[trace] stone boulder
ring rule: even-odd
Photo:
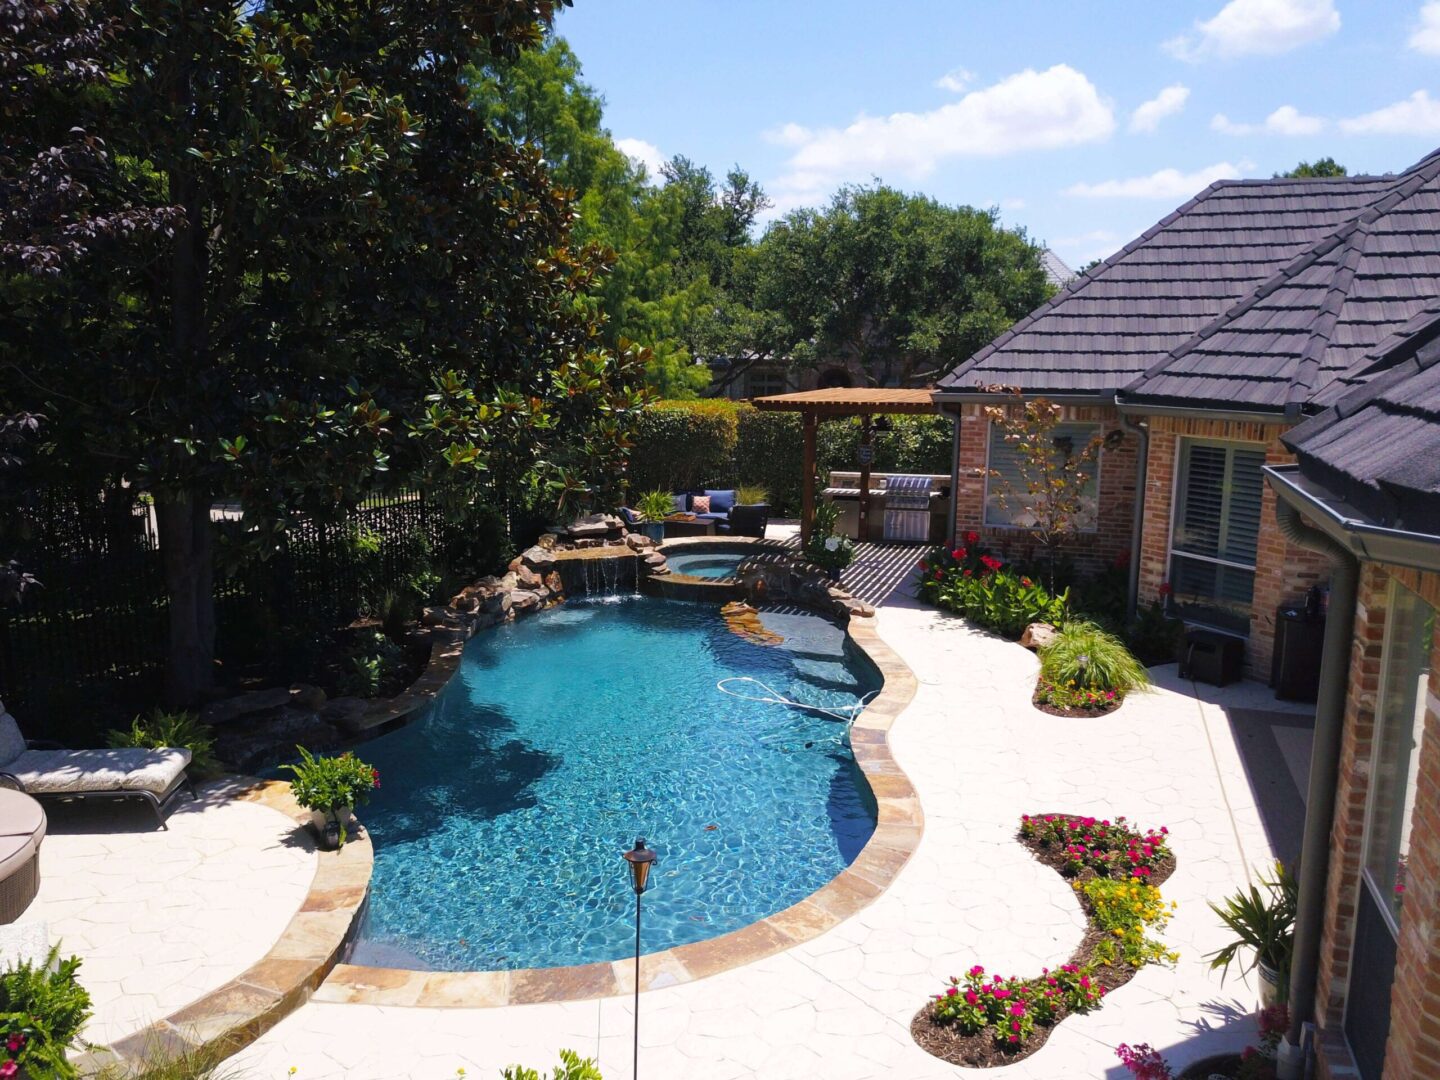
[[[459,624],[454,615],[448,608],[439,606],[429,606],[422,611],[421,624],[430,627],[454,627]]]
[[[255,724],[225,729],[216,739],[215,751],[218,757],[233,769],[244,772],[279,759],[293,756],[297,745],[304,746],[312,752],[323,752],[337,749],[343,741],[337,728],[313,712],[286,707],[277,711]]]
[[[554,551],[558,543],[558,537],[553,533],[548,532],[541,535],[537,541],[536,546],[548,551]]]
[[[212,726],[227,725],[243,717],[273,710],[289,705],[291,701],[291,690],[287,686],[248,692],[228,699],[211,703],[202,709],[200,715],[202,722]]]
[[[308,684],[298,683],[290,686],[290,704],[300,708],[318,712],[327,703],[327,694],[322,688]]]
[[[645,535],[636,533],[629,533],[624,538],[623,542],[632,550],[639,552],[646,551],[656,546],[655,542]]]
[[[1023,646],[1036,651],[1054,642],[1058,636],[1058,629],[1050,624],[1036,622],[1027,626],[1018,643]]]
[[[544,577],[544,586],[553,594],[558,595],[564,592],[563,580],[559,572],[553,570]]]
[[[539,607],[540,599],[536,592],[528,590],[522,590],[516,589],[509,594],[511,610],[518,614],[527,613]]]
[[[364,699],[348,696],[335,698],[326,702],[319,712],[320,719],[349,734],[355,734],[363,730],[363,722],[370,704]]]
[[[530,590],[535,590],[543,587],[543,579],[541,574],[527,566],[522,566],[516,573],[518,588]]]

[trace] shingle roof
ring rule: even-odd
[[[1047,283],[1057,288],[1064,288],[1079,276],[1073,269],[1048,247],[1041,250],[1040,261]]]
[[[968,390],[984,384],[1017,385],[1034,394],[1104,394],[1120,390],[1175,360],[1164,384],[1136,386],[1136,392],[1177,400],[1280,409],[1291,394],[1292,374],[1312,391],[1350,365],[1439,290],[1425,291],[1431,270],[1440,273],[1440,188],[1432,183],[1440,158],[1435,155],[1400,176],[1218,181],[1075,282],[939,381],[939,390]],[[1253,387],[1249,377],[1258,356],[1289,348],[1294,371],[1287,374],[1281,365],[1256,371]],[[1208,369],[1203,344],[1241,314],[1233,337],[1214,340],[1215,361]],[[1366,214],[1389,197],[1386,214]]]
[[[1389,192],[1254,288],[1249,295],[1154,365],[1144,376],[1124,388],[1124,400],[1131,403],[1163,403],[1266,410],[1287,409],[1294,415],[1332,380],[1355,367],[1379,344],[1440,296],[1440,155],[1432,156],[1398,178]]]
[[[1426,330],[1413,332],[1396,347],[1404,357],[1342,397],[1334,406],[1304,421],[1282,437],[1296,454],[1302,474],[1331,491],[1381,525],[1440,535],[1440,309],[1436,309]]]

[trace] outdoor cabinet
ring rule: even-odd
[[[1221,686],[1228,685],[1241,679],[1245,640],[1200,627],[1187,630],[1181,652],[1180,677]]]

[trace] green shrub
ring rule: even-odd
[[[1147,666],[1175,661],[1184,633],[1184,623],[1179,619],[1170,617],[1165,611],[1162,603],[1157,599],[1147,607],[1140,609],[1131,624],[1128,636],[1130,647],[1138,659]]]
[[[1121,699],[1128,692],[1149,687],[1148,673],[1120,639],[1090,622],[1072,621],[1064,624],[1053,641],[1040,649],[1041,678],[1056,686],[1091,691],[1102,694],[1112,692]]]
[[[768,504],[770,497],[768,491],[765,487],[741,484],[737,489],[736,496],[737,505],[757,505]]]
[[[111,748],[143,748],[150,749],[179,748],[188,749],[192,756],[189,771],[194,779],[201,780],[220,774],[223,770],[222,764],[214,754],[214,743],[210,728],[201,722],[195,714],[187,711],[167,712],[158,708],[148,714],[135,717],[129,729],[113,729],[107,732],[106,743]]]
[[[497,573],[514,557],[515,551],[505,514],[495,507],[478,503],[468,503],[455,512],[453,521],[447,521],[442,556],[446,569],[453,580],[467,584],[483,576]]]
[[[737,442],[734,455],[734,479],[767,489],[772,512],[777,515],[798,516],[801,500],[803,441],[800,414],[764,411],[748,406],[737,411]]]
[[[301,758],[300,764],[289,764],[281,767],[293,773],[292,794],[298,804],[303,808],[339,816],[341,847],[346,840],[345,819],[338,811],[353,809],[367,800],[372,789],[379,787],[379,772],[348,752],[334,757],[315,757],[305,747],[296,746]]]
[[[662,489],[668,492],[735,486],[736,473],[735,456],[738,433],[737,412],[752,407],[726,400],[690,402],[659,402],[644,410],[638,421],[627,475],[631,491]]]
[[[953,455],[953,423],[948,417],[936,415],[900,415],[887,417],[891,430],[874,432],[872,439],[874,458],[872,467],[875,471],[926,474],[950,474]],[[823,476],[832,470],[852,471],[858,469],[861,424],[858,417],[821,423],[817,433],[817,466]]]
[[[949,551],[937,551],[921,562],[920,595],[929,602],[960,615],[979,627],[1016,639],[1031,622],[1060,623],[1065,619],[1069,590],[1054,596],[1038,581],[1012,568],[980,547],[978,534],[968,533],[965,546]]]
[[[76,973],[82,961],[76,956],[59,961],[58,949],[53,949],[44,965],[22,964],[0,973],[0,1061],[14,1062],[25,1075],[66,1080],[79,1076],[78,1069],[67,1060],[67,1051],[76,1046],[81,1029],[92,1014],[90,994],[77,982]]]
[[[580,1059],[577,1053],[570,1050],[560,1050],[561,1063],[552,1072],[550,1080],[604,1080],[593,1059]],[[501,1080],[544,1080],[538,1071],[519,1066],[512,1066],[504,1070]]]
[[[340,681],[340,688],[343,694],[362,697],[375,697],[385,690],[400,688],[396,685],[403,677],[406,671],[403,650],[382,631],[360,631],[349,649]]]
[[[821,568],[832,571],[841,571],[854,559],[855,545],[848,537],[837,535],[836,531],[840,510],[837,503],[826,501],[816,504],[810,537],[804,548],[805,558]]]

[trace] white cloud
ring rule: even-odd
[[[1275,55],[1318,41],[1339,31],[1341,20],[1332,0],[1231,0],[1209,21],[1197,21],[1191,33],[1181,35],[1164,43],[1163,48],[1181,60],[1197,61],[1208,56],[1225,58],[1247,55]]]
[[[1418,20],[1407,40],[1407,44],[1410,49],[1430,56],[1440,56],[1440,0],[1430,0],[1421,6]]]
[[[1025,151],[1066,147],[1106,139],[1115,129],[1114,109],[1085,75],[1062,63],[1040,72],[1028,69],[931,111],[894,113],[886,116],[861,115],[846,127],[808,129],[791,123],[767,133],[766,138],[795,148],[782,177],[766,185],[780,210],[819,201],[841,183],[881,175],[897,175],[914,180],[926,177],[944,160],[969,157],[997,157]]]
[[[964,68],[955,68],[935,81],[935,85],[939,88],[958,93],[964,91],[975,81],[976,77],[974,73]]]
[[[1238,136],[1258,134],[1266,134],[1286,136],[1303,136],[1316,134],[1325,129],[1327,122],[1324,118],[1302,114],[1293,106],[1285,105],[1276,109],[1260,123],[1240,123],[1231,121],[1225,114],[1215,114],[1210,123],[1211,129],[1219,133]]]
[[[659,149],[653,144],[643,140],[632,138],[616,139],[615,146],[636,164],[644,167],[650,182],[658,183],[661,178],[661,169],[666,159]]]
[[[1440,100],[1433,99],[1422,88],[1403,100],[1363,115],[1340,121],[1340,129],[1347,134],[1369,134],[1415,136],[1432,136],[1440,133]]]
[[[1024,209],[1027,204],[1025,198],[1015,197],[1012,197],[999,200],[999,208],[1006,210],[1017,210]]]
[[[1143,198],[1177,200],[1188,199],[1217,180],[1238,178],[1241,174],[1241,168],[1248,163],[1237,165],[1222,161],[1191,173],[1184,173],[1174,168],[1163,169],[1146,176],[1109,180],[1092,184],[1078,183],[1063,190],[1065,195],[1099,198]]]
[[[1152,133],[1156,131],[1162,119],[1180,112],[1188,99],[1190,92],[1188,88],[1180,84],[1174,84],[1161,90],[1157,96],[1143,103],[1135,109],[1130,118],[1129,129],[1130,133]]]

